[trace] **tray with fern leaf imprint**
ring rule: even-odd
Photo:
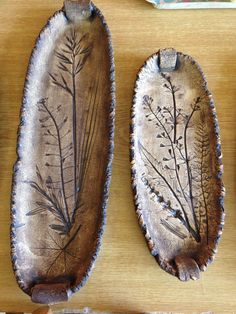
[[[206,80],[200,67],[191,57],[178,52],[173,49],[163,49],[149,58],[139,72],[136,83],[132,109],[131,140],[132,181],[138,218],[152,255],[164,270],[184,281],[191,279],[198,279],[201,273],[213,259],[222,230],[224,219],[223,201],[224,197],[224,189],[222,181],[222,166],[221,149],[218,123],[213,100],[207,86]]]
[[[25,85],[17,148],[18,159],[14,169],[12,196],[12,228],[11,233],[13,266],[19,286],[37,303],[53,303],[65,301],[85,283],[94,264],[100,245],[106,218],[106,210],[110,180],[113,151],[114,119],[115,98],[114,93],[114,65],[110,34],[108,27],[101,12],[88,0],[66,1],[62,9],[54,14],[39,35],[31,57]]]

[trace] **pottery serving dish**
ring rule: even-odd
[[[18,284],[35,302],[48,304],[65,301],[85,283],[94,264],[99,248],[106,218],[106,208],[109,189],[113,151],[114,117],[115,96],[114,91],[114,65],[110,34],[108,27],[101,12],[89,1],[82,0],[74,1],[66,0],[63,9],[55,13],[41,32],[38,38],[30,60],[25,86],[21,114],[17,148],[18,159],[15,165],[14,172],[12,196],[12,221],[11,236],[13,265]]]
[[[223,201],[224,195],[224,189],[222,181],[222,158],[218,123],[212,96],[208,89],[206,80],[200,67],[192,57],[177,52],[173,49],[163,49],[149,58],[139,72],[136,83],[132,111],[131,136],[131,149],[132,179],[137,215],[151,253],[163,269],[183,281],[199,278],[200,274],[213,259],[222,230],[224,219]]]

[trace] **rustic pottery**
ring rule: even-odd
[[[100,11],[88,0],[66,1],[63,8],[54,14],[39,35],[31,57],[25,85],[17,149],[18,158],[14,170],[12,201],[12,222],[11,237],[13,266],[19,286],[30,296],[34,302],[48,304],[65,301],[85,283],[94,264],[99,248],[106,218],[106,210],[111,172],[111,164],[113,153],[114,111],[115,100],[114,89],[114,62],[109,29]]]
[[[163,49],[149,58],[139,72],[136,83],[132,111],[131,144],[132,179],[137,215],[142,229],[152,254],[163,269],[183,281],[199,278],[200,271],[204,271],[215,255],[217,244],[221,234],[224,218],[223,202],[224,194],[224,188],[222,182],[222,158],[218,124],[213,99],[208,89],[205,78],[198,64],[190,57],[171,49]]]

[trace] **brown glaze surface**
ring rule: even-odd
[[[201,70],[195,61],[190,57],[171,49],[165,49],[149,58],[139,73],[136,84],[132,115],[131,149],[133,184],[138,217],[151,251],[163,269],[176,276],[183,281],[199,278],[200,270],[204,270],[215,254],[217,242],[221,233],[223,221],[223,202],[224,190],[221,179],[222,171],[220,143],[218,125],[212,97],[207,88],[206,82]]]
[[[114,100],[113,85],[113,62],[109,32],[101,14],[96,8],[92,6],[91,17],[68,20],[64,11],[57,12],[41,33],[31,58],[25,90],[18,144],[18,152],[19,158],[16,164],[13,191],[13,252],[14,266],[19,284],[26,293],[33,295],[32,300],[42,303],[52,303],[66,300],[71,293],[80,288],[86,279],[96,257],[105,221],[105,212],[109,186],[113,139]],[[71,2],[67,1],[67,9]]]

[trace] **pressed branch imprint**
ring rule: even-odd
[[[49,260],[49,264],[45,264],[46,268],[45,269],[45,276],[49,275],[53,273],[53,269],[56,264],[59,268],[63,266],[62,272],[67,272],[66,271],[71,269],[71,264],[77,261],[80,261],[80,257],[78,256],[78,252],[79,248],[73,246],[73,242],[76,238],[81,228],[81,225],[79,225],[73,234],[68,238],[62,239],[59,235],[56,239],[55,234],[53,236],[49,230],[46,237],[49,241],[44,240],[42,245],[38,245],[31,248],[31,251],[35,253],[36,256],[41,256],[45,257]]]
[[[87,104],[83,104],[82,112],[80,111],[80,119],[78,119],[78,89],[77,78],[79,74],[83,69],[92,51],[92,46],[87,44],[89,41],[89,35],[85,33],[80,39],[74,27],[69,34],[65,36],[65,41],[60,49],[53,52],[57,60],[57,69],[56,73],[49,73],[49,77],[53,85],[67,95],[67,103],[56,105],[55,99],[43,98],[38,101],[37,105],[40,116],[39,120],[45,141],[45,158],[49,160],[44,165],[44,169],[40,169],[36,164],[36,179],[26,181],[37,194],[38,198],[34,205],[35,205],[27,214],[27,216],[33,216],[44,213],[49,214],[52,222],[49,226],[49,230],[51,230],[61,237],[61,243],[51,241],[56,245],[48,247],[32,248],[38,250],[53,251],[55,256],[47,272],[51,271],[54,265],[60,258],[64,258],[65,269],[66,271],[66,256],[76,259],[79,257],[69,252],[69,247],[76,238],[83,227],[79,220],[79,214],[83,214],[86,209],[82,200],[82,195],[91,157],[98,124],[97,118],[99,99],[99,70],[93,80],[90,93],[87,98]],[[43,177],[42,173],[49,173],[48,177]],[[67,106],[71,106],[71,110],[67,110]],[[71,112],[72,117],[66,115]]]
[[[211,205],[211,196],[210,189],[211,171],[209,167],[210,163],[210,151],[209,147],[210,143],[204,112],[201,106],[201,97],[194,99],[190,106],[191,110],[187,113],[177,105],[176,95],[182,88],[174,85],[170,76],[162,73],[162,77],[164,80],[163,88],[172,95],[172,103],[168,106],[160,106],[155,103],[153,98],[147,95],[143,97],[142,105],[145,112],[145,118],[156,128],[156,144],[162,152],[163,159],[159,160],[149,149],[138,140],[138,148],[142,159],[146,167],[147,171],[142,174],[142,181],[147,188],[154,196],[156,201],[162,204],[162,210],[167,212],[165,218],[161,218],[161,223],[164,228],[176,236],[183,240],[189,235],[198,243],[202,241],[202,235],[206,233],[206,240],[208,244],[209,230],[208,222],[209,216],[209,209]],[[188,134],[190,127],[194,122],[194,118],[197,122],[195,126],[194,145],[194,149],[189,150],[189,145]],[[160,192],[162,187],[169,192],[162,196]],[[184,127],[178,128],[178,120],[182,121]]]

